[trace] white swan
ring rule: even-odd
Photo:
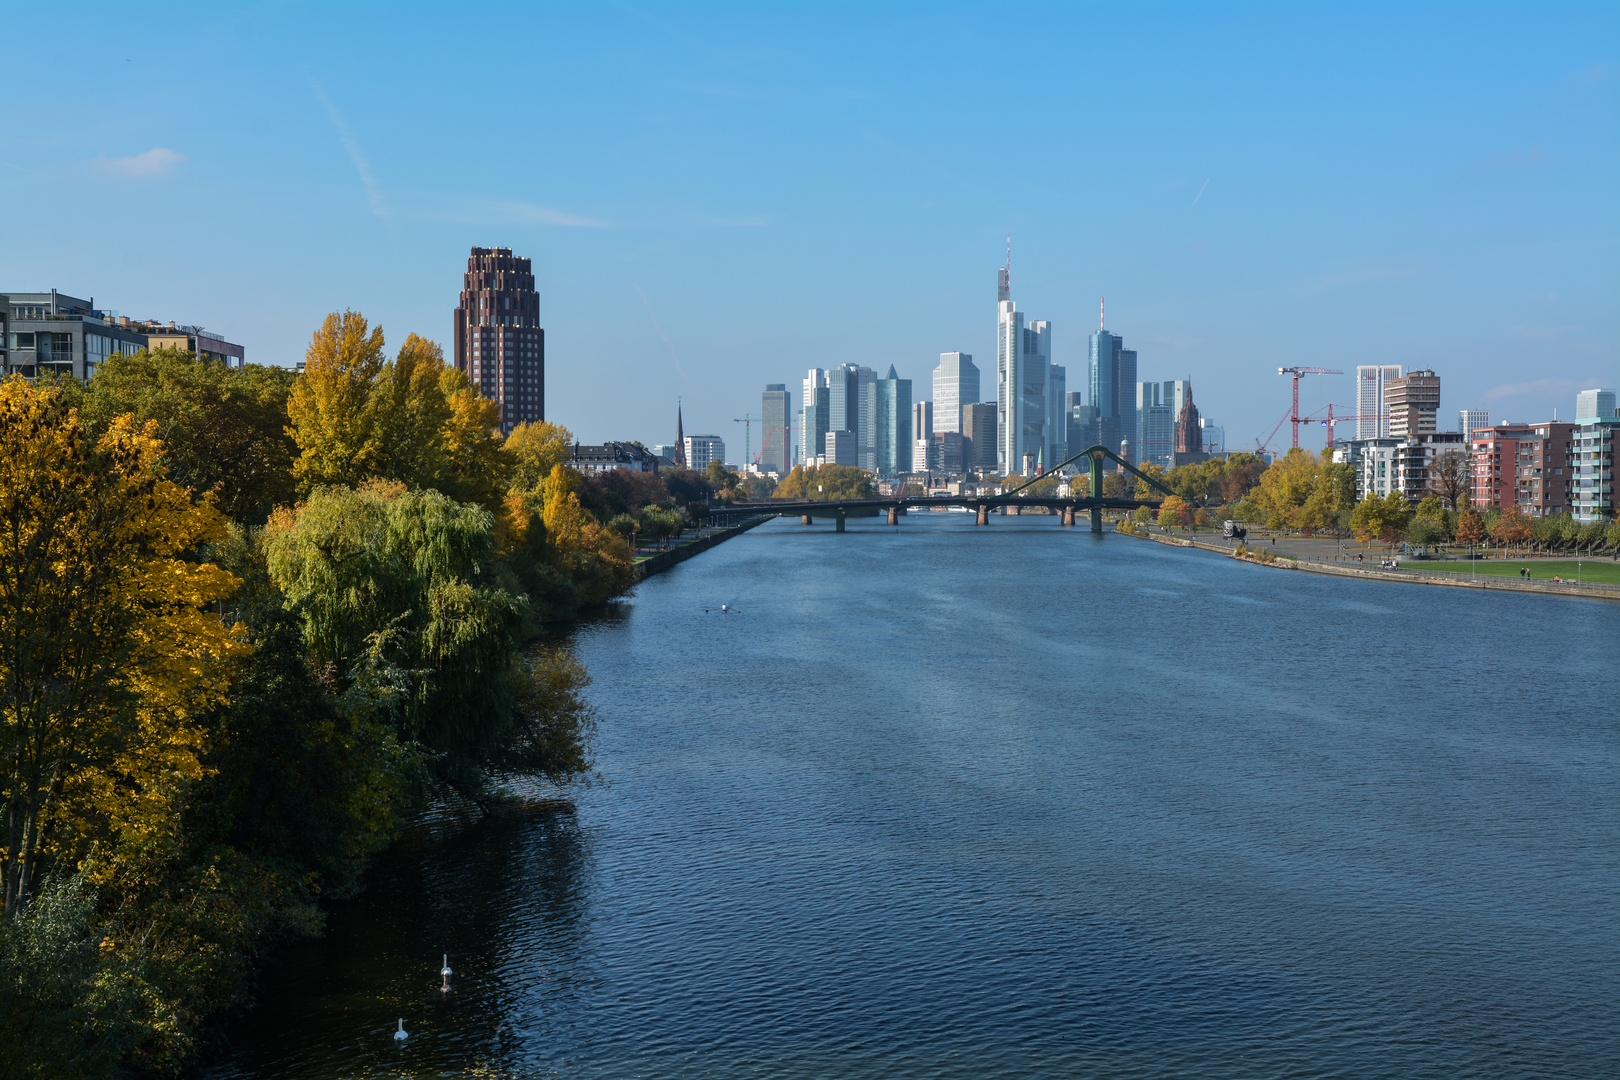
[[[398,1019],[398,1028],[393,1036],[396,1041],[401,1041],[408,1038],[408,1034],[403,1027],[403,1018]]]
[[[441,971],[441,976],[447,981],[452,974],[452,970],[448,964],[448,959],[447,954],[445,954]]]

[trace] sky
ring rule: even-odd
[[[392,348],[413,331],[446,343],[470,246],[502,246],[533,258],[547,349],[547,416],[585,440],[672,441],[677,398],[689,433],[721,434],[735,463],[767,382],[798,390],[806,369],[848,362],[895,369],[926,399],[939,352],[969,351],[994,394],[995,279],[1011,236],[1013,297],[1029,319],[1047,319],[1071,390],[1084,388],[1087,344],[1106,296],[1107,327],[1138,352],[1142,380],[1191,379],[1196,403],[1236,448],[1266,439],[1290,409],[1285,365],[1431,367],[1442,377],[1442,429],[1466,406],[1508,421],[1572,417],[1578,389],[1620,384],[1620,4],[576,4],[106,4],[41,4],[31,25],[73,24],[72,47],[6,50],[7,137],[0,149],[0,292],[59,289],[125,315],[201,324],[246,347],[249,362],[294,365],[327,312],[355,309],[383,327]],[[1354,379],[1347,375],[1304,378],[1301,411],[1352,412]]]

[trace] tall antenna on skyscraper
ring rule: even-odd
[[[1105,326],[1104,316],[1105,312],[1105,298],[1100,298],[1099,305],[1099,331],[1103,330]]]
[[[1010,233],[1007,238],[1006,270],[1009,288],[1010,288]]]

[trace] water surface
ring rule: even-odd
[[[223,1078],[487,1075],[607,1077],[1606,1077],[1620,1075],[1619,803],[1620,604],[1370,582],[1280,571],[1025,517],[974,529],[968,515],[911,515],[899,526],[769,524],[640,585],[632,599],[574,636],[602,716],[599,766],[609,785],[581,794],[576,813],[432,832],[388,855],[359,899],[336,908],[328,937],[298,946],[272,975],[264,1004],[234,1031]],[[441,952],[457,970],[453,993],[437,992]],[[399,1015],[413,1035],[401,1048],[389,1036]]]

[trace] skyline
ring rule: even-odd
[[[1012,295],[1022,313],[1052,324],[1052,357],[1078,389],[1099,297],[1108,296],[1108,328],[1138,351],[1141,380],[1191,379],[1235,450],[1268,433],[1289,404],[1279,365],[1433,367],[1445,380],[1441,416],[1483,407],[1498,421],[1570,416],[1579,389],[1620,382],[1620,273],[1616,262],[1620,15],[1596,4],[1509,8],[1201,9],[882,8],[501,10],[502,42],[484,36],[496,13],[445,20],[438,8],[406,8],[379,22],[360,9],[271,8],[126,10],[92,4],[84,12],[124,53],[70,81],[51,78],[45,54],[23,50],[12,60],[17,111],[83,119],[13,137],[0,157],[0,195],[15,209],[0,227],[0,290],[62,290],[130,315],[199,323],[245,346],[251,362],[295,364],[325,313],[351,307],[384,326],[392,350],[414,331],[451,348],[451,319],[469,246],[509,247],[533,259],[547,344],[547,413],[583,440],[668,441],[680,395],[690,428],[742,443],[732,418],[756,413],[766,383],[797,389],[809,367],[894,365],[924,401],[940,352],[995,357],[993,280],[1012,234]],[[1301,410],[1355,405],[1349,375],[1302,381]],[[1051,62],[1007,66],[999,58],[1008,24],[1039,33]],[[230,79],[206,65],[147,78],[139,58],[196,53],[231,56]],[[1106,80],[1078,60],[1107,42]],[[482,148],[477,169],[442,144]]]

